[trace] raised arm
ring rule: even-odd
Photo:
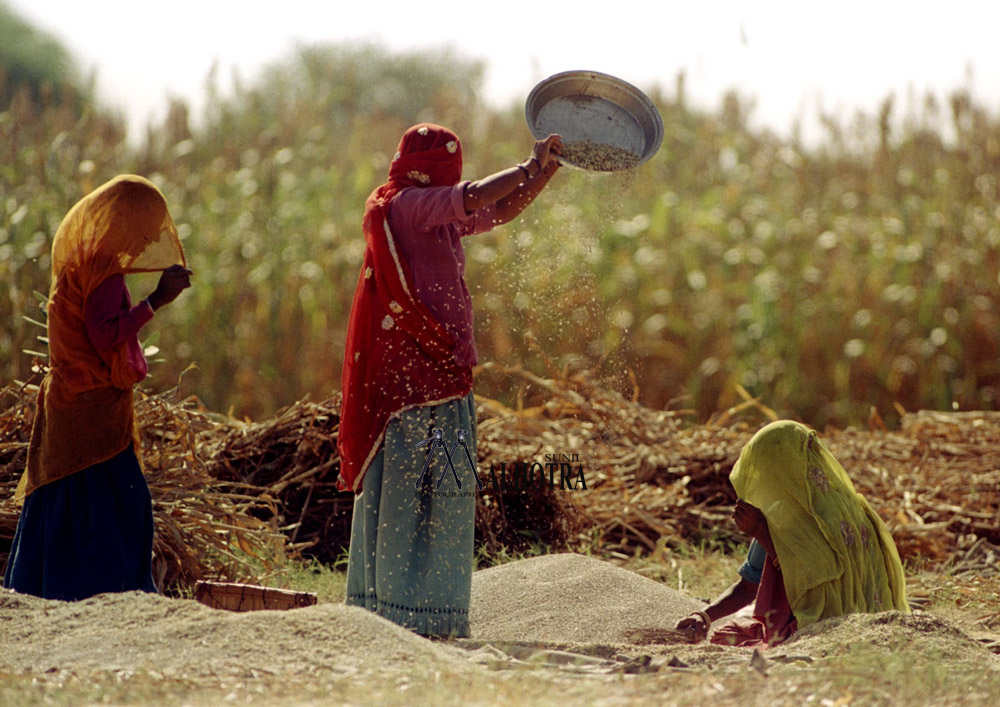
[[[463,195],[463,203],[467,214],[495,202],[497,223],[507,223],[523,211],[539,194],[560,166],[556,158],[562,149],[562,140],[560,135],[550,135],[545,140],[537,141],[533,147],[532,156],[522,163],[468,184]]]

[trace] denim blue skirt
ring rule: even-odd
[[[475,525],[476,481],[476,422],[474,397],[471,393],[463,399],[407,411],[389,423],[383,446],[368,468],[354,506],[348,566],[346,603],[363,607],[422,635],[468,637]],[[434,429],[441,430],[439,437],[434,441]]]
[[[136,456],[131,446],[114,457],[38,488],[26,498],[18,523],[2,585],[15,591],[49,599],[80,600],[100,593],[138,590],[156,592],[152,574],[153,518],[150,492]]]

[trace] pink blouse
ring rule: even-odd
[[[467,215],[464,206],[464,192],[468,180],[451,187],[406,188],[390,201],[387,220],[394,240],[411,270],[417,295],[456,340],[456,362],[462,366],[471,366],[477,363],[472,300],[464,279],[465,257],[461,242],[463,236],[489,231],[495,224],[495,205],[490,205]]]
[[[90,294],[85,304],[85,321],[89,339],[99,353],[103,353],[123,344],[127,346],[129,366],[143,379],[148,371],[148,365],[137,336],[139,331],[153,316],[153,310],[145,299],[133,308],[124,275],[119,274],[108,277]]]

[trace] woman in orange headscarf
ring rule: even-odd
[[[155,591],[151,570],[153,527],[151,500],[139,459],[138,428],[133,410],[132,389],[148,372],[137,334],[158,308],[174,300],[191,283],[180,242],[162,194],[148,179],[122,174],[81,199],[63,219],[52,244],[52,281],[47,308],[50,368],[40,386],[25,471],[16,493],[23,503],[3,586],[47,598],[77,600],[103,592],[135,590]],[[126,273],[164,271],[154,292],[133,307],[125,281]]]
[[[473,557],[475,493],[475,405],[472,393],[472,367],[476,362],[471,298],[464,279],[465,258],[460,239],[512,220],[536,198],[558,168],[561,138],[555,134],[535,144],[531,159],[478,181],[462,181],[462,153],[460,139],[449,129],[427,123],[412,126],[403,136],[389,171],[389,181],[370,194],[363,222],[366,250],[350,316],[343,374],[343,407],[338,439],[341,467],[340,486],[356,491],[347,580],[347,604],[362,606],[423,635],[467,636]],[[449,485],[442,490],[442,463]]]

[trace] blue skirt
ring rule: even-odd
[[[383,446],[371,463],[362,482],[363,491],[355,500],[349,555],[346,604],[363,607],[421,635],[468,637],[473,563],[476,485],[474,462],[476,458],[476,417],[473,393],[466,398],[407,411],[388,424]],[[442,444],[417,446],[432,435],[434,428],[443,430]],[[466,449],[456,444],[459,430],[466,434]],[[447,462],[447,454],[452,454],[453,464]]]
[[[115,457],[38,488],[26,498],[17,526],[3,583],[5,588],[49,599],[78,600],[102,593],[138,590],[156,592],[152,571],[153,522],[151,496],[136,455],[131,446]]]

